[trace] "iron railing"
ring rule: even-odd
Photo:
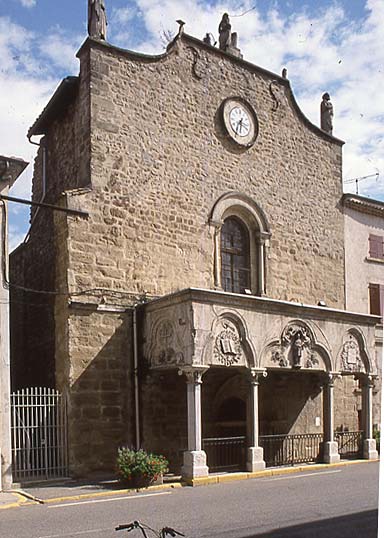
[[[66,400],[59,392],[53,389],[40,387],[23,389],[11,394],[11,432],[13,477],[15,481],[42,480],[67,476],[68,469],[67,452],[67,421]]]
[[[315,434],[301,434],[279,435],[264,435],[259,437],[259,445],[264,449],[264,460],[267,466],[273,466],[292,465],[302,463],[314,462],[321,459],[321,444],[323,441],[323,434],[313,433]]]
[[[344,431],[342,432],[335,432],[334,437],[338,444],[338,451],[341,457],[345,459],[351,459],[358,458],[363,456],[363,447],[364,431]]]
[[[207,455],[207,464],[211,472],[226,471],[244,470],[246,457],[246,436],[239,436],[237,437],[228,437],[206,438],[202,440],[202,447]]]

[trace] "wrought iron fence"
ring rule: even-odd
[[[341,457],[345,459],[350,459],[362,457],[363,453],[363,445],[364,431],[344,431],[342,432],[335,432],[334,437],[338,444],[338,451]]]
[[[211,472],[218,471],[227,471],[244,470],[245,466],[246,452],[246,440],[245,436],[240,436],[236,437],[206,438],[202,440],[202,446],[207,455],[207,464]]]
[[[23,389],[11,394],[11,430],[12,452],[13,478],[16,481],[57,478],[67,476],[67,419],[66,400],[59,392],[53,389],[40,387]]]
[[[316,434],[301,434],[279,435],[265,435],[259,437],[259,444],[264,450],[264,460],[267,466],[272,466],[293,465],[299,463],[304,463],[317,461],[321,459],[321,444],[323,441],[323,434]]]

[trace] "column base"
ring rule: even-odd
[[[377,459],[379,458],[375,439],[365,439],[363,442],[363,458],[368,460]]]
[[[183,454],[183,465],[181,471],[183,479],[191,479],[200,477],[204,477],[208,476],[209,469],[206,464],[206,455],[205,451],[185,451]]]
[[[247,451],[247,457],[246,468],[248,472],[254,472],[266,469],[265,468],[265,463],[263,459],[263,447],[249,447]]]
[[[340,456],[338,452],[338,443],[334,441],[330,442],[324,442],[323,445],[323,459],[324,463],[336,463],[340,461]]]

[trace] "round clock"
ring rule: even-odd
[[[228,98],[223,102],[222,109],[223,122],[228,135],[238,144],[247,147],[251,146],[256,140],[258,132],[258,123],[256,114],[251,106],[247,102],[240,98]]]

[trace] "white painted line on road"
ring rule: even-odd
[[[173,492],[160,492],[158,493],[153,493],[134,496],[123,496],[111,498],[103,499],[97,499],[67,503],[66,504],[63,500],[63,504],[53,505],[48,505],[47,508],[60,508],[79,505],[95,503],[99,503],[117,501],[129,499],[130,500],[141,499],[149,497],[157,496],[162,495],[168,495]],[[43,538],[48,538],[47,536]]]
[[[263,480],[265,481],[272,481],[289,479],[293,479],[307,477],[322,476],[320,475],[339,473],[343,471],[341,470],[334,470],[330,471],[326,471],[314,472],[303,474],[292,476],[292,475],[267,479]]]

